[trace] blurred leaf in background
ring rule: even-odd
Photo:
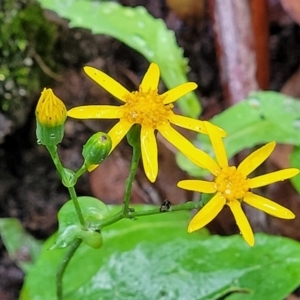
[[[21,224],[19,220],[12,218],[0,218],[0,236],[8,252],[11,259],[26,273],[33,266],[37,259],[40,254],[42,247],[42,242],[35,239],[29,234],[25,231]]]
[[[186,74],[188,70],[187,59],[183,57],[183,51],[178,45],[173,31],[168,30],[163,20],[157,19],[150,15],[144,7],[125,7],[114,2],[95,2],[88,0],[74,0],[69,1],[63,0],[38,0],[43,7],[54,11],[61,16],[70,20],[70,27],[78,27],[90,29],[95,34],[103,34],[111,36],[126,44],[140,53],[150,62],[154,62],[158,64],[161,70],[161,76],[166,85],[169,89],[188,81]],[[198,117],[201,111],[200,103],[195,94],[191,92],[177,102],[183,114],[194,118]]]

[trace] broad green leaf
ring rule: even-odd
[[[24,230],[19,220],[12,218],[2,218],[0,221],[0,235],[8,253],[10,258],[25,272],[28,272],[33,265],[37,259],[42,249],[42,243],[31,236]]]
[[[290,158],[291,166],[296,168],[300,169],[300,147],[298,146],[299,147],[294,147],[293,151]],[[299,194],[300,192],[300,174],[298,174],[298,175],[292,178],[291,177],[291,181],[293,185]]]
[[[221,127],[226,131],[228,135],[224,140],[227,152],[229,158],[244,149],[249,148],[272,141],[279,143],[296,145],[300,146],[300,101],[276,92],[269,91],[267,92],[258,92],[251,95],[243,101],[233,106],[211,119],[211,122]],[[193,164],[180,153],[176,159],[180,167],[194,176],[202,176],[206,173],[201,169]],[[208,138],[203,135],[198,135],[198,140],[194,143],[199,147],[211,155],[215,156]]]
[[[103,247],[97,250],[82,245],[68,267],[64,282],[66,300],[80,300],[84,299],[95,300],[121,300],[125,299],[148,300],[158,299],[213,300],[232,293],[238,293],[238,299],[264,299],[281,300],[298,286],[300,282],[300,243],[285,238],[268,236],[263,234],[256,235],[256,243],[253,248],[249,247],[240,236],[223,237],[197,233],[187,234],[186,229],[190,216],[188,212],[174,212],[150,216],[133,220],[123,220],[111,226],[105,228],[103,232],[104,242]],[[66,249],[48,250],[54,238],[50,238],[45,244],[40,259],[25,279],[25,283],[20,300],[55,299],[55,273]],[[145,206],[137,206],[135,210],[150,209]]]
[[[161,74],[162,78],[169,89],[181,84],[187,82],[186,73],[188,69],[187,65],[187,61],[183,56],[183,50],[177,45],[174,33],[173,31],[168,30],[163,20],[157,19],[150,15],[144,7],[124,7],[114,2],[109,2],[82,0],[38,0],[43,7],[54,11],[62,17],[69,19],[71,27],[78,27],[90,29],[95,34],[103,34],[111,36],[123,42],[143,55],[148,61],[157,63],[161,70]],[[201,111],[200,105],[199,101],[194,93],[190,93],[177,102],[181,110],[185,115],[197,118]]]
[[[95,235],[91,232],[98,229],[98,226],[100,222],[105,216],[109,215],[109,211],[107,207],[103,202],[96,198],[87,196],[77,197],[84,218],[88,225],[88,229],[92,231],[83,230],[78,217],[72,200],[70,200],[64,204],[58,213],[58,217],[59,227],[57,234],[56,240],[54,244],[50,249],[60,248],[64,248],[70,245],[74,239],[81,237],[82,239],[86,234]]]

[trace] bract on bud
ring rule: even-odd
[[[82,154],[84,158],[84,163],[88,170],[92,170],[99,164],[105,160],[109,154],[112,147],[112,142],[110,136],[107,134],[102,132],[98,132],[91,136],[86,143],[83,148]]]
[[[103,243],[103,239],[101,233],[94,231],[84,231],[82,230],[78,235],[79,239],[80,237],[84,243],[91,247],[95,249],[97,249],[101,247]]]
[[[64,125],[67,115],[67,110],[63,102],[53,93],[52,89],[44,89],[41,94],[36,108],[36,112],[37,128],[36,133],[39,144],[40,143],[47,146],[54,146],[61,142],[64,134]]]
[[[64,125],[67,115],[67,110],[63,102],[53,93],[52,89],[48,89],[44,88],[38,101],[36,109],[36,117],[40,124],[47,127],[55,127],[59,125]]]

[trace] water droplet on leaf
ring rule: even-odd
[[[259,108],[260,106],[260,101],[258,99],[254,98],[253,98],[249,100],[249,105],[253,108]]]

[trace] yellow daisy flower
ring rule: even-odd
[[[174,88],[162,94],[158,94],[158,87],[160,72],[158,65],[152,62],[139,87],[138,91],[129,92],[126,88],[109,76],[101,71],[89,66],[84,68],[85,73],[124,104],[120,106],[102,105],[90,105],[77,107],[73,108],[68,111],[68,116],[79,119],[121,119],[108,133],[112,140],[112,150],[116,147],[134,124],[141,124],[141,130],[140,136],[142,159],[145,172],[150,181],[154,182],[158,173],[158,152],[155,134],[156,130],[167,140],[194,162],[199,164],[203,167],[202,162],[211,159],[206,153],[201,150],[194,147],[192,143],[185,138],[174,129],[171,124],[175,125],[201,133],[208,134],[205,126],[206,122],[178,115],[173,112],[173,103],[181,97],[197,88],[197,84],[192,82],[185,83]],[[221,129],[213,125],[216,139],[220,139],[227,134]]]
[[[225,205],[229,206],[232,212],[243,237],[250,246],[254,246],[254,236],[249,223],[241,207],[241,203],[244,202],[275,217],[286,219],[292,219],[296,217],[291,211],[280,205],[264,197],[254,194],[251,189],[260,187],[290,178],[298,174],[299,170],[295,168],[290,168],[251,178],[247,176],[266,160],[270,155],[274,149],[276,144],[275,142],[271,142],[255,151],[242,161],[238,167],[228,165],[228,160],[223,142],[219,139],[213,143],[217,162],[213,163],[210,162],[206,164],[207,169],[214,175],[214,182],[198,180],[184,180],[179,182],[178,186],[183,189],[190,190],[202,193],[215,193],[211,200],[195,215],[189,224],[188,228],[188,232],[192,232],[205,226],[216,217]],[[210,137],[214,139],[214,129],[207,123],[206,128]]]

